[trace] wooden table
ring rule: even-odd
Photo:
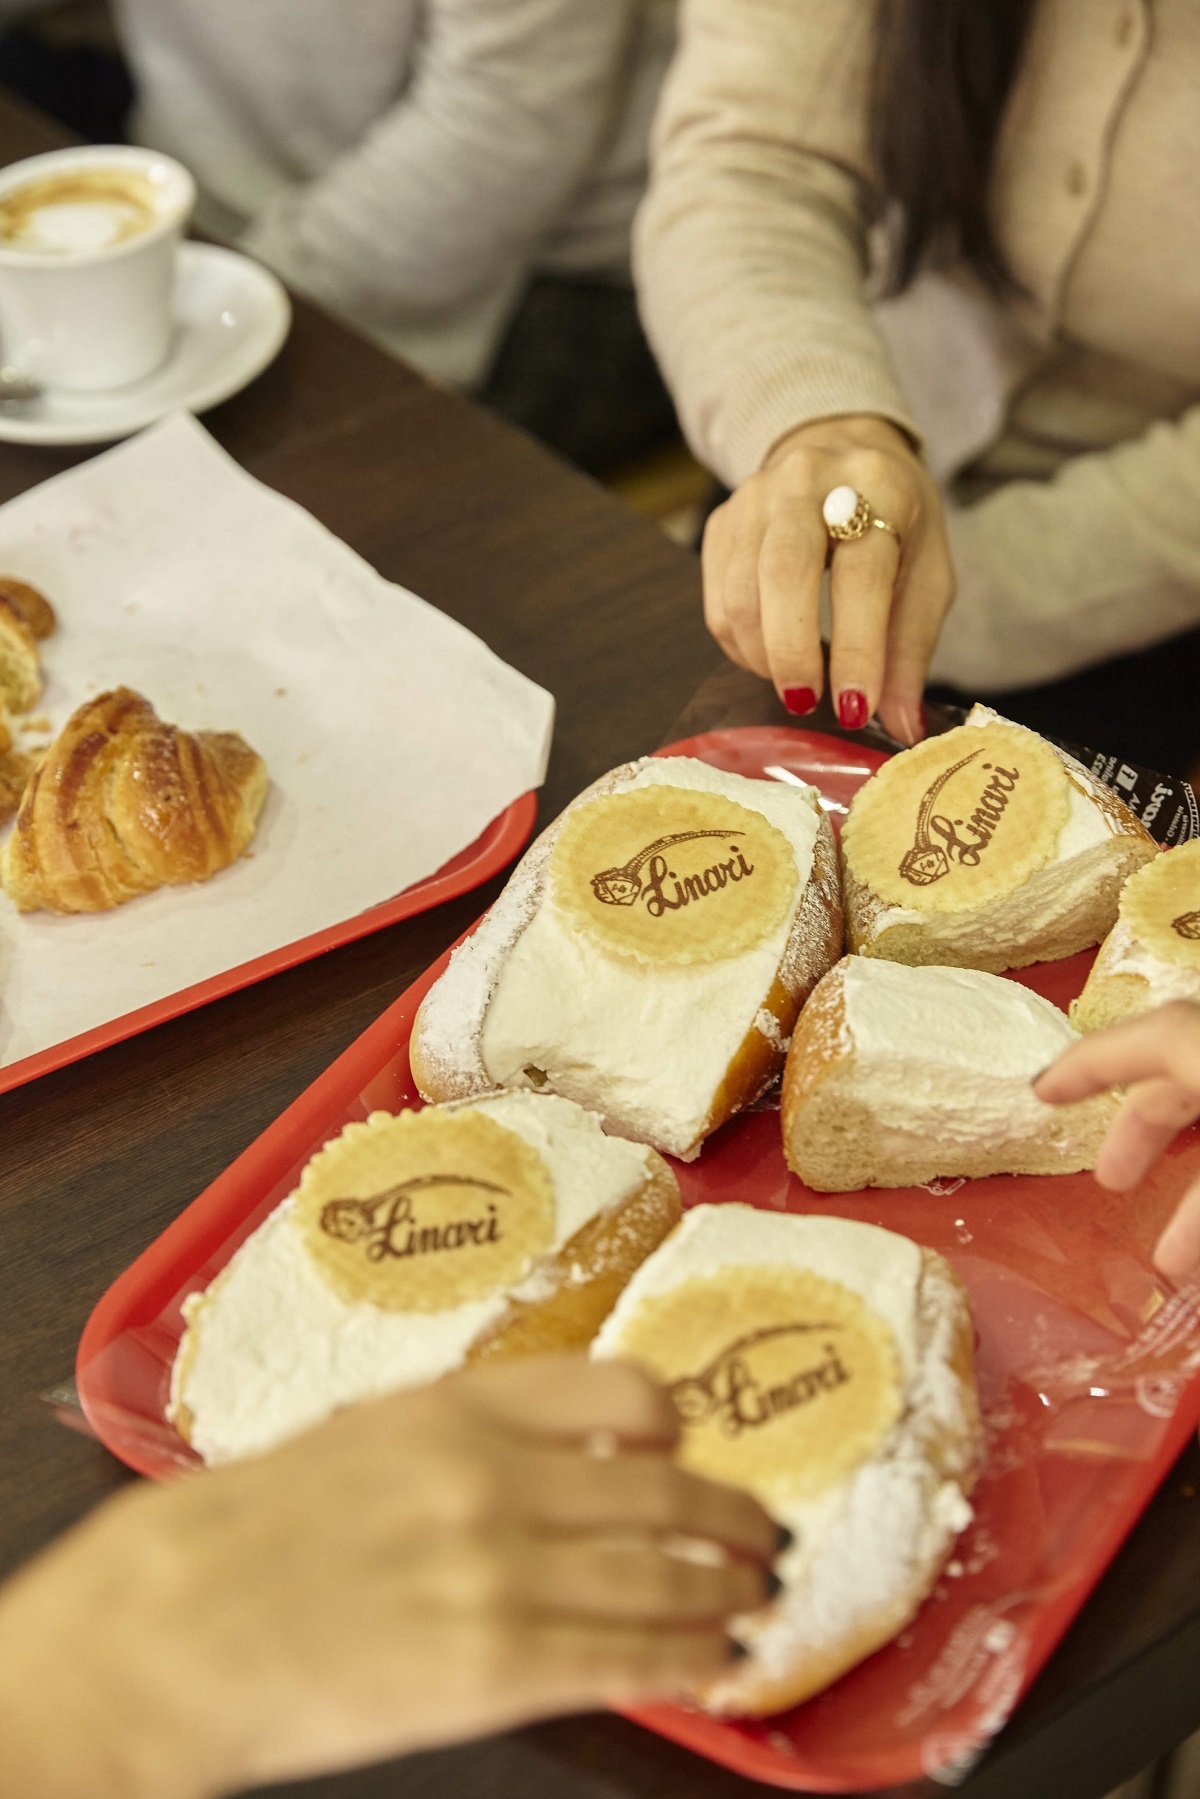
[[[556,696],[560,713],[543,810],[549,816],[599,771],[693,727],[779,716],[759,685],[722,671],[700,624],[697,562],[598,488],[491,418],[425,383],[303,303],[289,344],[273,369],[205,422],[251,473],[303,504],[379,569],[460,620]],[[492,897],[493,886],[231,997],[0,1099],[0,1578],[128,1478],[98,1444],[64,1430],[38,1396],[69,1373],[84,1319],[106,1286],[463,928]],[[1200,1454],[1187,1452],[1012,1724],[963,1790],[978,1799],[1095,1799],[1200,1725]],[[600,1716],[564,1721],[289,1791],[361,1799],[744,1799],[769,1790],[730,1775],[621,1720]],[[0,446],[0,500],[25,490],[83,455]],[[57,129],[0,96],[0,164],[63,141]],[[938,1791],[925,1784],[904,1790],[911,1799]]]

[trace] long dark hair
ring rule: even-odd
[[[872,150],[886,200],[895,206],[899,222],[890,286],[899,293],[927,261],[962,256],[994,291],[1011,291],[1017,286],[994,235],[988,212],[988,185],[997,134],[1033,9],[1033,0],[877,0],[877,38],[872,91]]]

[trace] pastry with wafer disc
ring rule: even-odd
[[[1072,1106],[1052,1107],[1035,1098],[1030,1082],[1079,1038],[1059,1009],[1017,982],[970,969],[919,967],[848,956],[820,983],[799,1020],[783,1081],[781,1117],[786,1160],[795,1173],[818,1193],[919,1185],[939,1177],[979,1177],[1003,1173],[1056,1174],[1093,1168],[1117,1101],[1106,1094]]]
[[[713,1130],[756,1098],[780,1070],[797,1013],[816,981],[841,951],[842,921],[833,836],[813,788],[741,777],[689,758],[652,758],[614,770],[582,794],[530,849],[478,930],[460,948],[421,1006],[412,1038],[412,1067],[422,1094],[442,1101],[508,1087],[558,1092],[603,1115],[615,1131],[687,1160]]]
[[[78,707],[28,783],[12,833],[0,854],[0,882],[22,912],[44,908],[63,914],[105,910],[157,887],[203,881],[236,860],[250,844],[266,794],[269,780],[263,760],[236,733],[190,733],[160,720],[148,700],[128,689],[119,687]]]
[[[965,725],[893,757],[863,786],[851,804],[841,839],[847,946],[858,954],[917,965],[960,966],[994,972],[1070,956],[1102,940],[1115,921],[1118,895],[1126,879],[1158,852],[1154,840],[1120,799],[1076,762],[1032,731],[1004,720],[985,706],[974,707]]]
[[[169,1416],[206,1462],[226,1462],[267,1449],[350,1403],[437,1378],[469,1362],[586,1346],[632,1273],[673,1227],[680,1214],[679,1188],[666,1163],[651,1149],[604,1135],[597,1117],[556,1096],[504,1093],[474,1103],[373,1116],[349,1126],[310,1161],[295,1189],[250,1236],[208,1288],[184,1302],[186,1329],[174,1364]]]
[[[733,1633],[748,1654],[700,1696],[710,1709],[726,1714],[770,1715],[811,1697],[895,1636],[914,1617],[971,1514],[968,1498],[982,1458],[982,1436],[973,1369],[973,1326],[964,1288],[944,1258],[897,1234],[841,1218],[778,1214],[733,1203],[696,1207],[634,1276],[596,1339],[594,1355],[633,1358],[669,1389],[682,1423],[681,1461],[701,1475],[750,1490],[795,1538],[777,1565],[784,1589],[767,1609],[733,1622]]]
[[[1091,1031],[1180,998],[1200,1003],[1200,840],[1193,840],[1161,854],[1133,875],[1121,893],[1117,922],[1102,945],[1082,993],[1071,1007],[1072,1022],[1082,1031]]]

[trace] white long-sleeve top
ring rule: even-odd
[[[1022,301],[995,302],[962,279],[927,280],[885,309],[870,305],[867,227],[875,212],[877,177],[869,150],[869,98],[876,9],[864,0],[683,0],[680,55],[668,82],[656,138],[655,171],[636,238],[644,316],[694,448],[732,486],[753,473],[775,441],[804,421],[849,413],[880,413],[925,439],[939,475],[970,466],[994,489],[949,517],[960,590],[933,663],[935,675],[981,693],[1041,683],[1200,625],[1200,7],[1196,0],[1038,0],[1001,129],[989,196],[999,241],[1025,293]]]
[[[116,0],[117,21],[139,86],[134,134],[188,164],[202,189],[201,219],[277,269],[285,278],[435,377],[470,385],[482,376],[524,284],[534,269],[567,269],[627,280],[629,227],[644,184],[649,126],[674,36],[674,0]]]

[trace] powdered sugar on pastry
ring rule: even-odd
[[[909,1131],[919,1117],[921,1130],[942,1142],[972,1146],[1046,1128],[1059,1113],[1033,1096],[1031,1080],[1078,1039],[1062,1011],[1018,983],[968,969],[913,969],[904,965],[849,958],[843,966],[845,1019],[860,1071],[847,1076],[847,1093],[861,1097],[881,1127]]]
[[[595,1216],[618,1205],[646,1180],[651,1158],[644,1147],[604,1136],[598,1119],[553,1096],[504,1093],[471,1104],[538,1152],[550,1174],[556,1214],[549,1254],[530,1262],[517,1286],[438,1311],[396,1311],[339,1297],[310,1255],[297,1221],[297,1195],[289,1196],[250,1237],[208,1289],[184,1302],[188,1328],[173,1369],[170,1416],[186,1417],[189,1438],[206,1463],[220,1463],[259,1453],[319,1421],[340,1406],[434,1379],[461,1365],[482,1334],[501,1319],[512,1300],[544,1300],[569,1271],[556,1269],[552,1258]],[[362,1133],[385,1114],[347,1130]]]

